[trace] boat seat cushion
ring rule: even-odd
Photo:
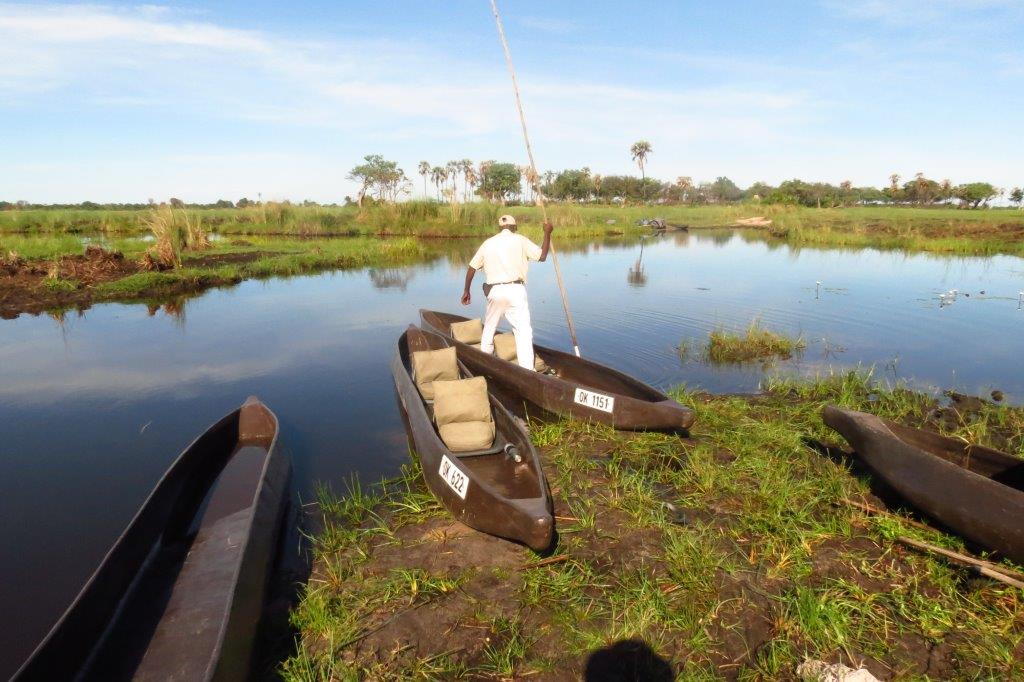
[[[491,422],[475,421],[477,422],[451,423],[437,427],[443,441],[451,452],[469,452],[489,447],[494,442],[495,432],[495,424]]]
[[[490,446],[494,439],[496,431],[490,407],[486,379],[482,377],[474,377],[470,379],[454,380],[439,380],[434,383],[434,417],[441,437],[447,447],[454,452],[464,452],[482,449]]]
[[[458,341],[469,344],[479,344],[482,338],[483,326],[481,319],[472,319],[461,322],[451,323],[451,329],[452,337]]]
[[[517,351],[515,341],[514,333],[507,332],[494,335],[494,340],[495,354],[500,358],[507,361],[514,362],[517,360]],[[548,367],[541,357],[535,353],[534,358],[534,369],[538,372],[543,372],[547,371]]]
[[[517,352],[514,333],[505,333],[495,334],[494,343],[495,354],[503,360],[510,361],[515,361],[517,357]]]
[[[459,371],[454,346],[442,349],[427,351],[415,351],[412,355],[413,372],[415,383],[422,397],[426,400],[434,400],[434,381],[449,381],[459,379]]]

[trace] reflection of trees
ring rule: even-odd
[[[689,232],[685,231],[681,231],[672,233],[673,243],[677,246],[684,247],[689,245],[690,237]]]
[[[375,289],[399,289],[404,292],[415,273],[413,268],[387,268],[379,269],[371,268],[368,274]]]

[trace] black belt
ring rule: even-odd
[[[509,284],[519,284],[523,285],[526,283],[521,279],[508,282],[502,282],[491,284],[485,282],[482,286],[485,296],[489,296],[491,289],[495,286]]]

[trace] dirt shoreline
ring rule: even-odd
[[[68,255],[49,261],[0,260],[0,319],[15,319],[21,314],[35,315],[71,309],[85,310],[95,303],[105,301],[120,301],[124,302],[168,300],[177,296],[195,294],[214,287],[234,285],[244,280],[243,276],[206,275],[192,279],[160,281],[158,285],[108,294],[98,294],[97,287],[135,275],[152,272],[137,261],[129,260],[120,253],[89,246],[83,255]],[[254,251],[222,253],[191,257],[186,263],[184,271],[230,265],[242,265],[279,254],[271,252]]]

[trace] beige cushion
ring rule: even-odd
[[[513,362],[517,361],[517,352],[514,335],[513,333],[503,333],[495,335],[494,339],[495,353],[501,359]],[[544,361],[535,353],[534,369],[538,372],[543,372],[549,368]]]
[[[473,319],[462,322],[458,322],[451,325],[451,332],[454,339],[461,342],[469,344],[477,344],[481,341],[483,329],[483,325],[481,319]]]
[[[486,381],[484,377],[451,381],[439,380],[434,383],[434,416],[440,436],[451,451],[458,452],[482,449],[490,446],[494,440],[495,428],[491,412]]]
[[[494,344],[495,354],[500,358],[507,361],[515,361],[517,357],[517,352],[515,338],[513,333],[501,333],[494,336]]]
[[[412,356],[414,380],[423,398],[427,400],[434,400],[434,381],[444,381],[457,380],[459,376],[455,347],[450,347],[442,349],[429,351],[415,351]]]
[[[446,446],[453,452],[465,452],[489,448],[493,443],[495,435],[495,424],[491,422],[475,421],[477,422],[451,423],[438,427],[439,433]]]

